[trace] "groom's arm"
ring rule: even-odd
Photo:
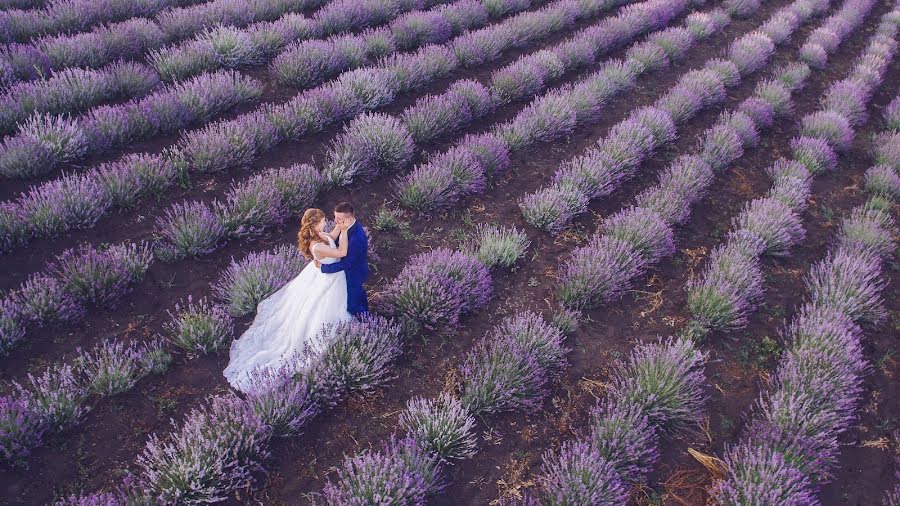
[[[329,264],[322,264],[320,268],[322,273],[335,273],[347,270],[352,265],[359,260],[364,258],[367,247],[367,239],[364,233],[360,234],[356,234],[352,237],[348,239],[348,254],[339,261]]]

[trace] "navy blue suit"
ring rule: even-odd
[[[354,315],[360,315],[368,312],[367,296],[363,284],[369,276],[368,257],[368,239],[362,226],[357,221],[348,230],[348,251],[346,256],[337,262],[321,265],[321,272],[330,274],[345,271],[347,286],[347,311]]]

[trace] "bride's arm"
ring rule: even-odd
[[[337,240],[341,232],[340,227],[338,227],[336,223],[333,228],[328,234],[331,238],[333,240]]]
[[[346,256],[348,251],[349,243],[346,230],[340,231],[339,247],[335,249],[328,247],[322,247],[316,249],[317,256],[321,258],[342,258]],[[317,246],[323,243],[318,243],[314,246]]]

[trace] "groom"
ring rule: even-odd
[[[347,287],[347,311],[355,316],[363,315],[368,312],[367,295],[363,285],[369,274],[368,261],[368,239],[362,227],[355,219],[353,206],[347,202],[343,202],[334,207],[334,214],[336,225],[348,227],[348,251],[345,257],[334,263],[320,265],[321,272],[330,274],[344,271],[346,275]]]

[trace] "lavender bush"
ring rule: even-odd
[[[335,481],[328,483],[323,491],[325,503],[334,506],[349,504],[367,504],[381,501],[391,504],[424,504],[427,496],[440,490],[441,486],[440,468],[435,457],[428,453],[410,438],[398,441],[392,438],[381,452],[369,452],[346,458],[339,469]]]
[[[321,341],[327,343],[321,354],[320,366],[339,392],[356,391],[369,391],[388,379],[390,375],[389,365],[400,356],[401,348],[401,330],[399,325],[390,320],[380,317],[367,317],[360,320],[354,320],[328,326],[321,331],[322,337]]]
[[[275,437],[287,436],[297,434],[321,409],[317,386],[310,374],[300,371],[301,364],[289,361],[285,366],[277,369],[263,369],[256,372],[250,380],[247,399],[254,413]]]
[[[329,160],[324,170],[324,177],[329,184],[343,186],[357,180],[367,181],[386,172],[402,170],[412,159],[414,145],[412,137],[404,125],[398,119],[382,114],[368,114],[360,117],[353,121],[337,139],[328,155]]]
[[[78,362],[80,372],[85,376],[88,389],[94,394],[102,396],[112,396],[131,389],[140,379],[150,372],[146,366],[145,357],[148,348],[143,345],[135,344],[127,346],[123,343],[110,340],[106,340],[90,352],[81,352]]]
[[[198,299],[195,303],[189,295],[187,300],[176,304],[174,313],[168,312],[171,319],[164,327],[170,340],[177,346],[189,351],[204,354],[214,353],[222,349],[229,344],[233,336],[233,320],[224,307],[215,304],[205,298]]]
[[[478,228],[476,239],[477,249],[474,255],[480,262],[489,268],[497,266],[505,268],[510,268],[523,257],[529,245],[526,234],[515,228],[509,229],[497,226],[484,225]]]
[[[157,253],[163,261],[172,261],[191,256],[201,256],[217,249],[226,232],[225,226],[220,215],[208,206],[201,202],[182,202],[169,207],[164,216],[157,218],[157,230],[163,240],[162,244],[157,247]]]
[[[31,449],[37,446],[41,443],[43,433],[45,429],[39,414],[33,410],[29,402],[26,398],[14,396],[0,396],[0,461],[12,465],[21,465],[30,454]]]
[[[21,313],[24,318],[40,324],[52,324],[79,321],[84,315],[85,309],[82,303],[71,294],[60,280],[44,274],[36,274],[26,280],[15,295],[18,300]]]
[[[142,279],[154,257],[147,243],[123,243],[101,250],[85,245],[65,251],[54,261],[49,270],[79,302],[109,307],[113,305],[138,282]]]
[[[408,401],[406,408],[400,415],[399,423],[406,431],[409,437],[423,445],[425,449],[446,461],[456,461],[469,458],[475,454],[477,444],[474,433],[475,419],[464,407],[460,401],[447,394],[441,394],[437,399],[429,400],[422,398],[415,398]]]
[[[40,376],[29,374],[26,385],[15,384],[18,394],[40,417],[42,425],[49,430],[62,431],[74,425],[91,408],[86,405],[87,392],[77,379],[74,369],[69,365],[59,365],[48,369]]]
[[[258,303],[276,291],[298,274],[306,263],[295,247],[285,245],[266,252],[252,253],[239,262],[234,260],[218,281],[213,287],[216,296],[226,304],[232,316],[239,317],[254,312]]]
[[[253,472],[262,470],[261,462],[267,457],[265,446],[270,436],[269,430],[253,412],[249,404],[233,396],[215,396],[208,404],[192,410],[180,426],[173,422],[173,433],[163,439],[155,434],[151,435],[146,447],[136,460],[140,470],[140,485],[148,493],[162,501],[194,503],[224,500],[230,492],[245,486],[251,481]]]

